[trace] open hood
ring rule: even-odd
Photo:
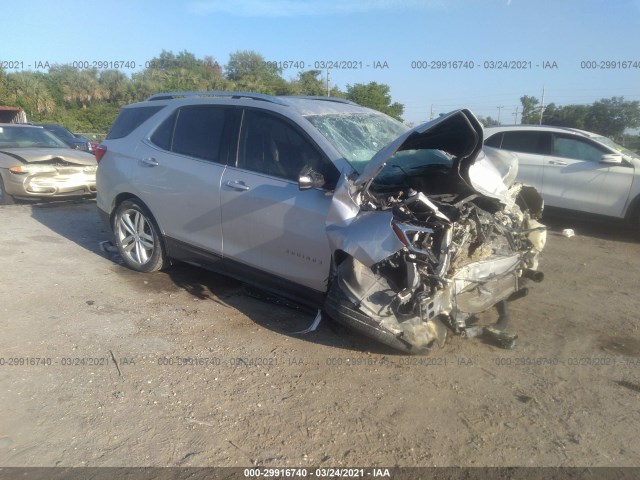
[[[408,131],[377,152],[369,162],[364,170],[354,182],[355,186],[367,190],[375,178],[382,170],[391,157],[400,151],[409,150],[434,149],[442,150],[458,158],[458,170],[467,182],[466,173],[482,147],[483,141],[483,127],[472,112],[466,109],[461,109],[442,116],[435,120],[420,125]]]

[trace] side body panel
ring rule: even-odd
[[[294,182],[228,166],[222,177],[221,195],[222,233],[224,239],[223,256],[322,292],[326,291],[331,257],[325,227],[325,221],[332,196],[321,190],[300,191]]]

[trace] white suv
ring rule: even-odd
[[[499,304],[500,324],[486,331],[504,345],[511,346],[515,337],[501,331],[506,321],[505,302],[524,296],[526,279],[543,280],[537,271],[538,255],[544,244],[545,228],[534,219],[540,215],[542,201],[533,188],[507,184],[482,149],[483,127],[469,110],[459,110],[412,129],[383,114],[341,99],[281,97],[242,92],[179,92],[155,95],[146,101],[124,107],[95,156],[99,160],[97,205],[127,266],[144,273],[158,270],[178,260],[208,268],[323,310],[340,322],[399,349],[418,353],[444,341],[447,328],[470,337],[482,331],[474,323],[473,315]],[[514,157],[494,150],[497,157]]]
[[[543,126],[518,125],[485,128],[485,145],[516,152],[519,160],[517,181],[534,186],[541,194],[547,206],[608,216],[628,220],[637,224],[640,222],[640,156],[606,138],[593,133],[570,128]]]

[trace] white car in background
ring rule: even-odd
[[[541,194],[547,206],[625,219],[635,224],[640,225],[640,156],[629,150],[598,134],[571,128],[529,125],[489,127],[485,129],[485,145],[515,152],[519,160],[517,181],[536,187]]]

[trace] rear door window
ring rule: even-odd
[[[229,151],[232,123],[228,118],[238,116],[232,114],[232,109],[208,105],[197,105],[180,108],[165,120],[150,137],[151,142],[162,149],[191,157],[219,163],[226,163]]]
[[[545,155],[549,153],[550,134],[548,132],[526,131],[511,131],[507,132],[504,132],[501,147],[503,149],[525,153]]]

